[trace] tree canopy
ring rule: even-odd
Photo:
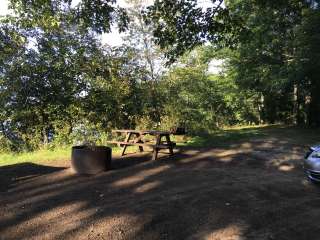
[[[156,0],[150,5],[145,5],[142,0],[128,1],[128,8],[123,8],[114,0],[83,0],[76,3],[69,0],[11,0],[9,6],[14,13],[0,18],[0,135],[1,151],[27,150],[88,140],[103,144],[111,128],[153,128],[168,129],[173,126],[183,125],[187,127],[189,133],[194,134],[209,132],[221,127],[239,124],[277,123],[298,124],[320,127],[320,94],[319,67],[320,13],[318,1],[284,0],[279,1],[245,0],[212,1],[212,6],[203,9],[196,0]],[[100,33],[109,33],[114,26],[124,34],[122,44],[117,47],[103,45],[100,40]],[[217,72],[212,66],[218,60],[223,63]]]

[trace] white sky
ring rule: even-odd
[[[6,15],[8,12],[8,0],[0,0],[0,16],[2,15]]]
[[[103,34],[102,33],[101,40],[103,44],[107,44],[113,46],[120,46],[122,43],[122,38],[123,34],[119,34],[118,30],[114,27],[112,27],[112,32],[107,34]],[[218,60],[213,60],[209,65],[209,72],[211,73],[218,74],[221,70],[221,68],[222,62]],[[0,17],[2,14],[2,16],[10,13],[8,10],[8,0],[0,0]],[[211,0],[199,0],[198,2],[199,6],[200,6],[205,9],[206,8],[212,7],[213,5]],[[118,6],[126,8],[131,6],[127,3],[126,0],[117,0],[117,4]],[[153,0],[144,0],[145,4],[147,5],[152,4]],[[71,5],[76,5],[80,0],[73,0]]]

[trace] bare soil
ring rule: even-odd
[[[280,129],[269,132],[266,136],[242,140],[224,146],[205,148],[180,148],[175,156],[151,161],[151,154],[135,154],[120,158],[116,156],[112,170],[91,177],[74,175],[68,167],[69,162],[58,162],[49,167],[27,163],[0,168],[0,239],[108,239],[188,239],[237,240],[262,239],[271,240],[320,239],[319,217],[320,213],[320,192],[317,186],[308,182],[305,178],[301,165],[306,146],[305,136],[301,136],[299,141],[294,129],[286,131]]]

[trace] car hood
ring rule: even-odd
[[[312,150],[313,151],[320,151],[320,145],[316,145],[309,148]]]

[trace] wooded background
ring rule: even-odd
[[[209,133],[226,126],[268,123],[281,123],[320,127],[320,14],[318,1],[296,0],[242,0],[214,1],[213,7],[205,9],[199,7],[196,0],[156,0],[148,7],[140,0],[130,1],[130,7],[124,9],[118,6],[116,1],[84,0],[75,5],[69,0],[11,0],[9,6],[14,14],[0,17],[0,151],[21,151],[72,144],[76,141],[92,141],[102,144],[109,136],[110,130],[115,128],[165,129],[175,126],[185,126],[190,134]],[[114,47],[101,44],[100,34],[111,31],[112,25],[124,34],[122,46]],[[210,64],[216,60],[223,60],[220,73],[210,72]]]

